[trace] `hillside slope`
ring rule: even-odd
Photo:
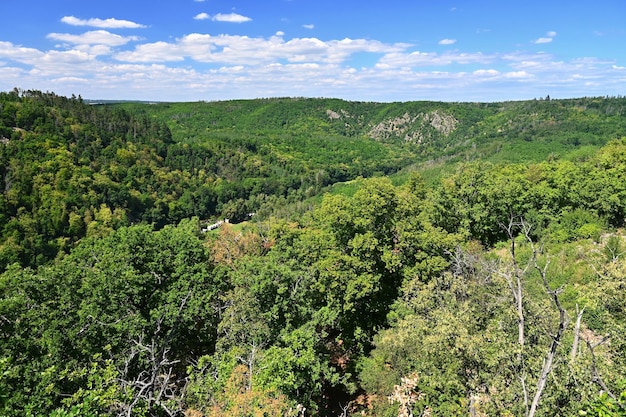
[[[139,108],[168,124],[176,141],[212,140],[212,135],[255,133],[259,135],[286,134],[292,137],[304,135],[313,142],[325,137],[372,139],[387,143],[420,145],[412,149],[421,158],[438,158],[444,156],[463,156],[471,159],[488,157],[497,160],[537,161],[552,153],[561,155],[578,147],[587,145],[598,146],[626,134],[626,98],[586,98],[563,100],[541,100],[493,103],[404,102],[390,103],[352,102],[335,99],[284,98],[214,102],[142,104],[126,104],[125,108]]]
[[[326,99],[282,99],[203,103],[87,105],[80,99],[33,91],[0,94],[0,416],[49,415],[60,417],[100,415],[172,416],[329,415],[533,415],[620,415],[626,406],[626,290],[626,138],[624,134],[624,99],[545,100],[508,103],[355,103]],[[239,221],[252,211],[258,213],[248,222],[204,234],[203,222],[219,214]],[[370,176],[344,184],[346,193],[324,193],[328,184]],[[424,179],[425,167],[439,164],[445,174]],[[402,182],[384,175],[399,172]]]
[[[0,235],[0,270],[14,261],[24,265],[39,265],[69,249],[82,236],[99,234],[128,223],[145,222],[161,227],[195,215],[206,221],[226,217],[238,222],[253,212],[263,214],[324,192],[326,186],[363,177],[389,175],[404,170],[422,170],[436,166],[451,173],[453,163],[474,160],[501,162],[541,161],[548,157],[584,157],[610,140],[626,136],[626,98],[591,98],[495,103],[445,103],[429,102],[383,103],[350,102],[334,99],[290,98],[187,103],[128,103],[89,105],[78,98],[69,99],[35,91],[14,91],[0,94],[0,179],[4,190],[0,202],[0,217],[5,225]]]

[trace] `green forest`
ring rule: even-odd
[[[207,416],[401,416],[626,416],[626,97],[594,97],[486,103],[405,102],[389,103],[353,102],[323,98],[283,98],[184,103],[98,102],[46,92],[14,89],[0,95],[0,416]]]

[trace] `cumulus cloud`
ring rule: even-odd
[[[149,43],[136,46],[135,51],[126,51],[118,53],[114,57],[119,61],[139,63],[160,62],[170,62],[183,61],[185,54],[181,49],[174,44],[160,41],[162,42]]]
[[[29,48],[15,45],[9,42],[0,41],[0,58],[9,59],[17,62],[29,64],[35,63],[39,59],[44,55],[44,53],[34,48]]]
[[[307,29],[314,29],[315,27],[315,25],[313,24],[305,24],[301,26]]]
[[[147,26],[141,24],[130,21],[125,20],[121,20],[113,18],[105,19],[94,18],[88,19],[80,19],[76,17],[72,16],[65,16],[60,20],[64,23],[74,26],[88,26],[92,27],[113,29],[128,28],[143,28]]]
[[[126,44],[131,41],[137,40],[140,38],[133,36],[125,37],[102,30],[96,30],[77,35],[64,33],[51,33],[47,35],[47,38],[54,40],[77,45],[91,45],[98,44],[112,46],[118,46]]]
[[[136,37],[121,36],[105,30],[94,30],[80,34],[51,33],[46,37],[58,44],[51,50],[42,50],[0,41],[0,89],[8,90],[17,85],[65,94],[80,93],[83,97],[170,100],[189,100],[244,98],[276,96],[328,96],[359,100],[402,100],[421,99],[471,101],[530,98],[545,95],[545,91],[555,91],[554,85],[572,92],[560,95],[604,95],[607,91],[617,91],[624,81],[626,70],[621,62],[591,58],[565,60],[549,53],[519,51],[504,53],[482,53],[478,51],[453,51],[417,50],[413,45],[401,43],[386,43],[369,39],[319,39],[315,37],[285,38],[285,32],[279,31],[268,37],[192,33],[165,40],[143,41]],[[376,63],[361,66],[356,63],[363,53]],[[547,32],[544,37],[554,39],[556,32]]]
[[[206,13],[202,12],[204,13],[200,13],[195,16],[194,17],[195,20],[205,20],[210,18],[210,15]]]
[[[540,37],[533,42],[536,44],[542,44],[551,43],[553,40],[553,38],[549,37]]]
[[[409,68],[416,67],[443,66],[453,64],[488,64],[492,62],[496,59],[496,55],[487,55],[480,53],[447,52],[442,54],[431,52],[412,51],[414,52],[396,52],[387,54],[382,57],[377,64],[378,67],[393,68]]]
[[[456,39],[443,39],[438,42],[439,45],[451,45],[456,43],[457,42]]]
[[[90,81],[86,78],[76,77],[60,77],[52,80],[53,82],[68,83],[87,83]]]
[[[267,38],[252,38],[247,36],[231,35],[214,35],[194,33],[185,36],[172,43],[166,42],[158,42],[139,45],[133,50],[121,52],[115,55],[116,60],[128,62],[162,62],[181,61],[187,58],[200,62],[211,63],[223,63],[233,65],[256,65],[268,63],[273,61],[343,63],[351,54],[365,52],[383,54],[405,51],[407,44],[386,44],[381,42],[362,39],[349,39],[325,41],[315,38],[296,38],[286,41],[282,37],[283,33],[279,32],[274,36]]]
[[[252,20],[251,18],[235,13],[231,13],[225,14],[219,13],[210,18],[214,21],[233,23],[242,23],[247,22]]]
[[[522,79],[531,78],[534,76],[533,75],[525,71],[512,71],[504,74],[505,78],[516,79]]]
[[[542,44],[551,43],[556,35],[558,34],[554,31],[550,31],[546,33],[546,36],[542,37],[541,37],[533,41],[533,43],[538,44]]]
[[[490,69],[484,70],[486,69],[482,69],[474,71],[473,72],[474,75],[483,77],[487,76],[492,77],[500,75],[500,72],[494,69]]]

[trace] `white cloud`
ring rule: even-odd
[[[33,48],[29,48],[13,45],[12,43],[0,41],[0,58],[8,59],[22,63],[29,64],[37,62],[45,53]]]
[[[284,63],[270,61],[265,64],[251,65],[225,65],[211,69],[177,68],[153,64],[94,64],[71,76],[56,74],[43,79],[43,73],[23,72],[5,84],[4,73],[12,74],[21,70],[0,69],[0,87],[10,89],[17,85],[52,90],[60,94],[76,93],[88,98],[118,98],[183,101],[284,96],[338,97],[360,100],[415,100],[424,99],[461,101],[485,101],[539,97],[547,91],[554,91],[554,85],[584,89],[589,87],[596,80],[605,79],[603,72],[571,63],[554,64],[543,70],[502,71],[494,66],[484,70],[455,72],[451,71],[417,71],[405,68],[369,68],[357,69],[331,63],[316,62]],[[573,77],[577,74],[585,74],[588,86]],[[82,86],[80,79],[89,79]]]
[[[456,43],[457,42],[456,39],[443,39],[439,41],[438,44],[443,45],[451,45]]]
[[[224,73],[241,73],[245,68],[244,66],[238,65],[239,66],[225,67],[221,67],[219,70],[219,72]]]
[[[64,83],[88,83],[90,79],[78,77],[60,77],[52,80],[53,82]]]
[[[545,37],[541,37],[532,42],[538,44],[543,44],[550,43],[552,42],[554,37],[558,34],[554,31],[548,31]]]
[[[209,16],[208,14],[203,12],[204,13],[200,13],[195,16],[194,17],[195,20],[205,20],[210,18],[210,14]]]
[[[23,72],[23,69],[6,65],[6,63],[2,63],[4,64],[0,68],[0,81],[15,79],[16,80],[20,77]],[[7,83],[5,90],[12,88]]]
[[[505,78],[516,79],[522,79],[533,78],[533,75],[525,71],[512,71],[504,74]]]
[[[532,52],[484,53],[473,51],[450,51],[443,53],[426,50],[416,50],[413,45],[401,43],[391,44],[369,39],[320,39],[313,37],[284,39],[285,33],[280,31],[269,37],[191,33],[172,40],[128,45],[130,41],[142,41],[135,37],[124,37],[101,29],[80,34],[50,33],[47,38],[60,44],[49,50],[42,50],[0,41],[0,90],[9,90],[16,86],[43,90],[68,95],[75,93],[90,98],[115,98],[183,101],[280,96],[322,96],[361,100],[419,100],[484,101],[520,99],[544,96],[546,91],[563,96],[605,95],[620,90],[626,81],[623,63],[589,57],[563,61],[556,54]],[[354,55],[364,53],[377,60],[375,65],[364,66],[350,60]],[[546,38],[553,38],[556,34],[548,31]]]
[[[169,62],[184,61],[184,52],[174,44],[163,42],[156,42],[137,46],[134,51],[127,51],[121,52],[115,55],[114,58],[120,61],[140,63],[159,62]]]
[[[85,52],[95,56],[104,56],[112,54],[112,48],[107,45],[103,45],[75,45],[75,49]]]
[[[97,30],[95,31],[91,31],[78,35],[63,33],[51,33],[47,35],[47,38],[58,41],[66,42],[77,45],[92,45],[97,44],[113,46],[118,46],[126,44],[131,41],[135,41],[140,38],[132,36],[130,37],[125,37],[102,30]]]
[[[131,21],[123,20],[119,20],[114,18],[104,19],[93,18],[89,19],[80,19],[73,16],[65,16],[60,20],[64,23],[74,26],[88,26],[100,28],[118,29],[123,28],[143,28],[147,26],[140,24]]]
[[[487,55],[480,53],[447,52],[442,54],[438,54],[434,52],[425,52],[415,51],[410,53],[404,52],[398,52],[388,53],[379,60],[377,66],[389,68],[405,68],[435,66],[443,66],[453,64],[489,64],[495,60],[495,55]]]
[[[104,64],[98,61],[96,56],[88,52],[75,49],[66,51],[61,51],[53,50],[43,53],[41,52],[35,56],[22,56],[15,60],[15,54],[13,61],[23,66],[23,72],[22,76],[26,81],[31,77],[44,84],[52,79],[66,77],[70,74],[75,77],[82,77],[87,76],[91,77],[93,73],[98,71]]]
[[[215,21],[233,23],[242,23],[247,22],[253,20],[250,18],[236,13],[232,13],[226,14],[218,13],[212,17],[212,20]]]
[[[551,43],[553,40],[553,38],[549,37],[540,37],[533,42],[536,44],[542,44]]]
[[[479,76],[482,77],[487,76],[492,77],[500,75],[500,72],[494,69],[490,69],[486,70],[483,69],[479,70],[473,71],[473,75]]]
[[[314,29],[315,27],[315,25],[313,24],[305,24],[301,26],[307,29]]]
[[[343,63],[353,53],[366,52],[383,54],[403,51],[409,45],[401,44],[392,45],[374,41],[359,39],[348,39],[328,41],[323,41],[316,38],[296,38],[286,41],[282,38],[283,33],[279,32],[268,39],[234,35],[221,35],[215,36],[207,34],[192,33],[179,39],[174,43],[160,42],[138,45],[134,50],[121,52],[115,55],[116,60],[128,62],[157,62],[180,61],[189,58],[195,61],[209,63],[221,63],[233,65],[255,65],[264,64],[274,61]]]
[[[76,64],[87,63],[85,62],[93,61],[94,57],[87,53],[79,50],[57,51],[53,50],[45,53],[41,60],[45,63],[53,65]]]

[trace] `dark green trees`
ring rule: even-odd
[[[283,415],[396,415],[403,413],[442,415],[537,415],[621,413],[625,362],[624,241],[626,142],[615,139],[597,152],[590,148],[571,157],[528,163],[463,162],[442,179],[408,173],[402,186],[383,176],[345,183],[346,194],[331,194],[293,207],[286,203],[313,196],[335,180],[393,170],[419,155],[454,156],[460,140],[476,140],[476,151],[499,131],[510,134],[500,148],[514,145],[518,137],[552,132],[568,123],[594,132],[594,117],[612,134],[620,131],[620,112],[586,98],[574,103],[591,110],[580,115],[559,100],[495,105],[439,105],[439,111],[459,112],[455,131],[441,141],[419,146],[389,137],[379,142],[360,138],[371,120],[379,122],[411,111],[428,112],[432,103],[365,105],[363,116],[347,119],[360,105],[352,102],[345,112],[326,113],[326,107],[348,104],[331,100],[269,103],[235,102],[216,105],[160,105],[142,114],[141,105],[87,106],[83,101],[34,92],[0,93],[0,261],[4,271],[0,276],[0,415],[89,416],[119,414],[144,416]],[[250,221],[203,234],[196,214],[206,220],[218,212]],[[256,118],[268,121],[263,131],[253,130]],[[245,121],[233,116],[244,107]],[[582,134],[571,140],[592,140]]]
[[[57,264],[35,272],[11,268],[1,276],[2,308],[2,356],[5,369],[1,382],[3,394],[11,394],[4,404],[3,414],[45,413],[65,402],[83,401],[80,392],[87,389],[102,390],[116,389],[104,404],[99,404],[92,412],[132,411],[139,416],[141,409],[151,414],[159,410],[181,409],[186,369],[199,355],[213,351],[217,332],[217,308],[219,285],[213,278],[206,248],[198,237],[199,225],[190,220],[177,227],[167,227],[155,233],[147,225],[123,228],[103,239],[90,239],[83,242],[67,257]]]

